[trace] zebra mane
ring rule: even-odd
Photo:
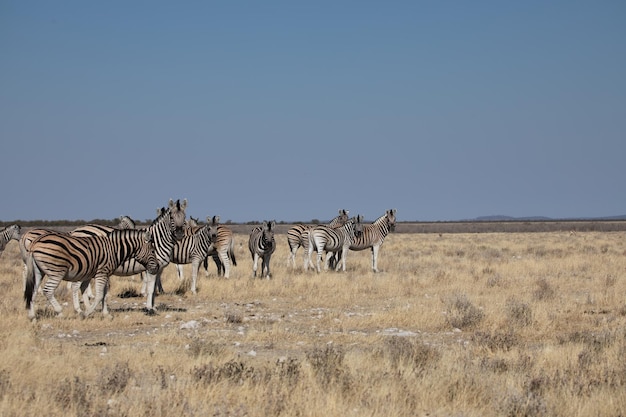
[[[169,215],[170,208],[161,207],[160,209],[157,209],[158,214],[157,218],[152,221],[151,225],[155,225],[160,219],[166,215]]]

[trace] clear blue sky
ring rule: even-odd
[[[202,218],[217,214],[225,221],[331,219],[342,208],[371,220],[396,207],[399,220],[457,220],[497,214],[515,216],[586,217],[626,215],[626,2],[620,1],[262,1],[1,1],[0,6],[0,135],[2,142],[2,203],[0,220],[111,219],[123,214],[150,220],[170,198],[188,198],[188,214]]]

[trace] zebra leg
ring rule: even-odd
[[[224,251],[226,252],[220,252],[219,254],[219,258],[217,258],[222,266],[223,274],[224,278],[229,278],[230,271],[231,265],[230,259],[228,251]],[[217,265],[217,260],[216,263]]]
[[[253,266],[253,277],[256,277],[257,270],[257,266],[259,258],[259,255],[255,253],[253,256],[253,261],[254,259]]]
[[[377,266],[377,258],[380,246],[373,246],[371,250],[372,250],[372,264],[373,272],[377,273],[378,271],[379,273]]]
[[[319,245],[317,248],[317,271],[318,273],[321,272],[321,263],[322,255],[324,251],[324,248],[322,244],[321,248]]]
[[[271,254],[267,254],[262,257],[262,269],[263,275],[267,278],[265,279],[270,279],[270,262]]]
[[[162,272],[161,268],[156,275],[151,274],[146,271],[145,274],[144,282],[146,301],[146,308],[149,315],[157,313],[154,305],[155,297],[155,288],[157,279],[160,280],[160,276]]]
[[[297,252],[299,248],[299,245],[290,248],[290,252],[288,256],[287,266],[291,265],[294,270],[296,267],[296,258]]]
[[[197,294],[197,278],[200,265],[200,260],[196,259],[193,259],[191,264],[192,268],[192,277],[191,290],[192,294]]]
[[[184,280],[183,265],[181,264],[175,264],[177,272],[178,277],[180,281]]]
[[[81,281],[76,281],[74,282],[68,282],[68,284],[71,290],[72,295],[73,305],[75,312],[79,314],[82,313],[82,308],[81,310],[80,303],[79,292],[81,288]],[[86,305],[86,309],[88,307],[87,303]],[[83,292],[83,296],[85,295]]]
[[[60,283],[63,277],[57,276],[53,276],[49,275],[43,289],[44,294],[55,311],[60,318],[62,315],[62,308],[56,299],[54,295],[56,289]]]
[[[96,293],[94,294],[96,295],[93,303],[88,307],[82,315],[85,319],[94,312],[98,304],[102,303],[103,309],[103,314],[107,316],[108,312],[105,302],[105,297],[107,289],[108,281],[108,276],[104,275],[97,275],[94,279],[95,285],[94,283]]]

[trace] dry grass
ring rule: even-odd
[[[158,316],[145,316],[142,298],[131,296],[140,289],[137,279],[112,277],[110,304],[115,317],[106,320],[99,313],[84,321],[73,315],[68,291],[61,291],[66,317],[54,318],[39,296],[37,322],[28,321],[22,298],[22,265],[15,242],[10,243],[0,259],[0,415],[93,416],[363,416],[626,416],[626,235],[622,232],[576,233],[396,234],[389,235],[379,257],[380,274],[370,272],[370,252],[349,252],[347,273],[305,273],[288,269],[286,235],[278,236],[279,246],[272,260],[273,280],[252,279],[252,264],[245,245],[246,235],[236,235],[238,263],[228,280],[216,278],[214,264],[207,279],[201,271],[198,296],[193,296],[177,278],[172,265],[165,270],[164,285],[167,293],[157,298]],[[302,266],[302,253],[298,252],[298,267]]]

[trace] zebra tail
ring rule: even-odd
[[[235,266],[237,266],[235,255],[234,246],[234,241],[231,241],[231,242],[228,253],[232,261],[232,265]]]
[[[232,262],[233,266],[237,266],[235,255],[235,253],[232,247],[229,254],[232,260]]]
[[[29,253],[27,257],[26,264],[26,270],[24,278],[25,283],[24,292],[24,298],[26,306],[26,309],[30,309],[34,292],[35,282],[34,259],[32,253]]]

